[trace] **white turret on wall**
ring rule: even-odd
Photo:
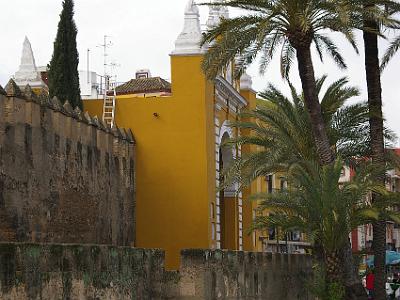
[[[194,2],[194,0],[189,0],[185,10],[184,19],[184,27],[181,33],[178,37],[175,43],[175,50],[170,55],[195,55],[204,53],[204,48],[200,47],[200,43],[202,38],[200,23],[200,17],[199,10],[198,6]]]
[[[15,81],[19,87],[24,87],[28,84],[33,88],[40,88],[45,87],[45,83],[43,82],[36,66],[35,60],[32,49],[31,44],[27,37],[25,37],[22,53],[20,67],[19,65],[19,70],[15,74]]]

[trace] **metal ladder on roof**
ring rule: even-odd
[[[102,118],[105,123],[111,127],[115,126],[114,125],[115,119],[116,93],[116,82],[112,82],[110,78],[110,76],[106,76],[105,81],[104,97],[103,98],[104,102],[103,103],[103,118]]]

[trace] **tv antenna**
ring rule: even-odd
[[[107,59],[109,55],[107,49],[114,45],[113,44],[113,43],[107,39],[111,37],[112,36],[104,35],[104,40],[103,44],[98,45],[97,47],[101,47],[103,50],[103,60],[104,71],[103,76],[105,77],[110,74],[108,74],[108,61]]]
[[[108,48],[114,44],[107,39],[111,36],[104,35],[104,43],[98,46],[103,48],[104,66],[104,73],[102,77],[104,78],[103,107],[103,114],[102,118],[105,123],[113,128],[115,121],[115,117],[116,95],[116,76],[112,76],[108,71],[108,68],[114,69],[118,65],[114,62],[110,64],[108,62]]]

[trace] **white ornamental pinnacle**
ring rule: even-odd
[[[229,11],[228,7],[222,6],[221,9],[221,17],[225,18],[223,19],[228,19],[229,17]]]
[[[210,29],[219,25],[221,18],[225,18],[225,19],[229,18],[229,12],[227,7],[221,6],[214,6],[210,5],[209,8],[209,16],[207,22],[207,28]],[[219,3],[224,2],[223,0],[214,0],[213,3]]]
[[[37,69],[32,49],[31,44],[26,36],[25,38],[22,53],[21,61],[19,69],[15,74],[15,81],[18,86],[26,86],[28,83],[32,87],[43,86],[44,84]]]
[[[194,0],[189,0],[185,10],[184,25],[183,31],[181,33],[178,37],[175,43],[175,49],[172,53],[172,55],[192,55],[201,54],[205,51],[200,47],[200,43],[202,38],[200,23],[200,17],[199,10],[198,6],[194,2]]]
[[[243,90],[252,90],[252,80],[251,76],[247,73],[246,72],[241,76],[240,83],[240,89]]]
[[[209,8],[209,16],[206,24],[208,29],[211,29],[215,27],[219,24],[220,20],[220,11],[221,7],[217,6],[214,6],[210,5]]]

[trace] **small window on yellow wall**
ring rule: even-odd
[[[215,208],[214,203],[211,203],[210,206],[210,215],[212,220],[216,219],[215,218]]]

